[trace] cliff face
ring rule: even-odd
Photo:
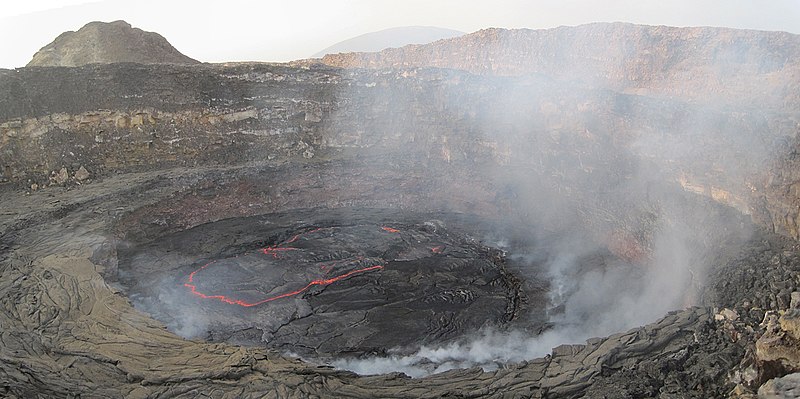
[[[642,162],[660,171],[646,180],[668,180],[749,214],[761,225],[797,238],[797,198],[790,189],[793,174],[790,160],[800,119],[797,109],[762,108],[758,105],[719,107],[588,88],[539,77],[482,77],[451,70],[413,69],[391,71],[351,71],[320,67],[305,69],[264,65],[206,66],[201,67],[115,65],[64,69],[37,69],[2,72],[0,80],[3,91],[0,128],[3,180],[40,188],[58,181],[62,169],[71,176],[83,166],[96,176],[163,166],[236,163],[277,159],[309,159],[351,152],[409,154],[409,158],[502,165],[522,163],[536,168],[539,175],[562,176],[579,184],[602,185],[597,172],[619,179],[640,175],[635,164]]]
[[[711,161],[701,170],[676,170],[674,176],[687,190],[705,195],[754,215],[755,219],[778,232],[797,238],[800,197],[793,180],[796,160],[783,156],[796,151],[800,122],[796,109],[800,108],[800,36],[781,32],[766,32],[713,28],[680,28],[661,26],[644,26],[619,23],[599,23],[543,30],[514,29],[486,29],[471,34],[426,45],[414,45],[372,53],[327,54],[321,61],[325,64],[348,68],[403,68],[427,66],[465,70],[475,74],[494,76],[518,76],[534,74],[584,87],[605,88],[620,93],[659,99],[668,99],[738,112],[714,117],[716,123],[703,116],[707,111],[688,111],[674,120],[684,120],[684,131],[708,132],[719,131],[720,124],[736,123],[739,115],[759,113],[765,116],[752,131],[740,135],[713,133],[704,144],[697,143],[675,147],[680,141],[648,134],[647,157],[661,158],[666,151],[685,159],[698,160],[702,158],[687,155],[701,150],[698,146],[721,146],[721,141],[733,138],[760,141],[757,137],[764,133],[776,144],[769,150],[771,165],[758,168],[759,174],[730,172],[730,162],[717,158],[717,162]],[[753,142],[731,151],[724,151],[728,160],[754,151]],[[667,167],[675,163],[667,160]]]
[[[79,66],[88,64],[101,63],[130,62],[148,64],[170,63],[175,64],[195,64],[199,62],[184,55],[177,50],[163,37],[157,33],[144,31],[133,27],[125,21],[116,21],[111,23],[97,22],[91,22],[75,32],[71,31],[61,34],[51,43],[39,50],[27,66]]]
[[[388,68],[428,66],[459,69],[482,75],[510,75],[542,74],[555,79],[579,82],[594,87],[604,87],[623,92],[663,97],[677,97],[697,101],[747,104],[768,102],[771,106],[780,107],[800,102],[799,86],[800,76],[800,36],[781,32],[765,32],[715,28],[680,28],[661,26],[646,26],[618,23],[598,23],[572,27],[564,27],[542,30],[516,29],[486,29],[468,35],[424,45],[413,45],[370,53],[328,54],[322,60],[324,64],[349,68]]]

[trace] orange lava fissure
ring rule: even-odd
[[[254,302],[249,302],[242,300],[233,298],[223,295],[209,295],[198,290],[195,280],[199,272],[216,263],[216,261],[211,261],[190,273],[188,277],[188,281],[183,285],[189,289],[191,293],[204,299],[214,299],[224,303],[246,307],[252,307],[284,298],[295,296],[301,294],[314,286],[325,286],[355,275],[383,269],[383,265],[378,264],[350,271],[340,275],[328,278],[315,279],[311,281],[303,287],[297,290],[270,297]],[[259,251],[265,255],[270,255],[275,258],[280,258],[279,254],[284,252],[300,250],[300,248],[288,247],[283,246],[295,242],[304,235],[316,232],[322,230],[319,228],[302,234],[298,234],[281,244],[260,249]],[[342,262],[335,262],[328,265],[321,265],[319,268],[327,274],[337,264]],[[399,232],[399,230],[387,227],[381,227],[384,231],[395,233]],[[364,259],[359,257],[356,260]]]

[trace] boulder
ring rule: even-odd
[[[83,166],[79,166],[81,167],[75,172],[74,177],[77,181],[83,181],[89,178],[90,174]]]
[[[770,380],[759,388],[758,393],[758,397],[761,399],[792,399],[800,397],[800,373],[794,373],[781,377]]]
[[[55,183],[61,185],[65,184],[68,180],[69,179],[69,175],[68,171],[66,167],[64,167],[58,172],[53,172],[53,176],[51,178]]]

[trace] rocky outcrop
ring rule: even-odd
[[[800,371],[800,309],[794,307],[784,311],[780,315],[775,312],[767,314],[764,321],[766,332],[756,341],[756,355],[759,361],[766,363],[776,373],[781,375]],[[794,292],[793,297],[800,297],[800,292]]]
[[[800,373],[795,373],[771,380],[758,389],[758,397],[764,399],[788,399],[800,397]]]
[[[796,239],[800,239],[800,197],[800,187],[798,183],[800,179],[800,142],[796,141],[783,142],[786,149],[772,164],[770,170],[761,177],[759,186],[764,188],[760,190],[764,193],[761,201],[764,211],[762,217],[766,224],[776,231]]]
[[[69,31],[60,35],[51,43],[39,50],[26,66],[80,66],[88,64],[129,62],[147,64],[195,64],[199,62],[184,55],[177,50],[163,37],[157,33],[144,31],[134,27],[122,20],[108,23],[100,22],[90,22],[77,31]]]

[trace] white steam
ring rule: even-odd
[[[204,312],[194,310],[185,304],[187,295],[183,286],[178,284],[172,278],[165,278],[155,284],[156,288],[151,291],[152,295],[131,294],[130,299],[135,309],[154,316],[165,324],[168,330],[186,339],[205,338],[209,333],[210,321]]]
[[[605,336],[656,321],[672,310],[692,304],[697,283],[693,278],[694,274],[703,272],[702,257],[691,253],[690,244],[695,234],[673,224],[665,225],[655,239],[655,248],[651,261],[637,265],[621,261],[588,270],[579,261],[580,257],[595,250],[570,241],[574,246],[565,246],[547,262],[546,269],[552,284],[549,293],[550,309],[564,309],[549,316],[553,327],[538,336],[523,330],[501,331],[489,327],[463,340],[436,347],[424,346],[411,355],[399,355],[361,359],[340,359],[333,362],[332,366],[362,374],[376,374],[398,371],[415,378],[458,368],[480,367],[486,370],[493,370],[509,363],[518,363],[546,355],[557,345],[572,343],[584,343],[588,338]],[[522,260],[526,255],[515,255]]]
[[[364,359],[340,359],[331,364],[340,369],[348,370],[364,375],[371,375],[392,372],[401,372],[415,378],[421,377],[454,369],[480,367],[487,371],[500,368],[509,363],[517,363],[546,355],[555,347],[566,342],[578,342],[586,339],[584,333],[576,327],[564,327],[536,336],[531,336],[530,333],[518,330],[503,332],[492,329],[487,329],[477,334],[468,341],[451,343],[440,347],[422,347],[415,354],[404,356],[376,357]]]

